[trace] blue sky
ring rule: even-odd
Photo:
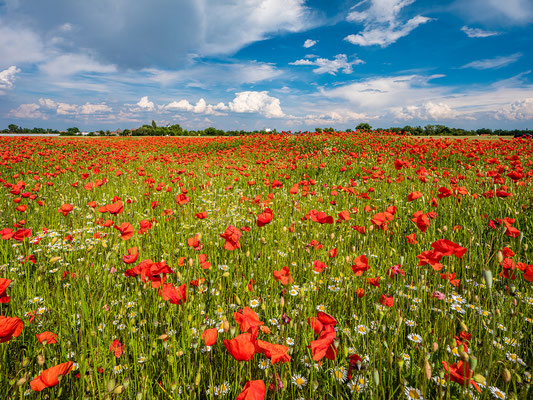
[[[436,124],[469,128],[533,128],[533,2],[529,0],[365,0],[361,1],[329,0],[46,0],[0,0],[0,129],[11,123],[26,127],[46,127],[62,129],[75,125],[83,130],[131,128],[154,120],[161,125],[178,123],[187,129],[201,129],[211,126],[223,129],[271,129],[299,131],[320,127],[351,128],[363,121],[377,127]]]

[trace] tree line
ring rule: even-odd
[[[270,130],[265,129],[261,130],[247,131],[243,130],[223,130],[211,127],[201,130],[190,130],[184,129],[178,124],[163,126],[157,126],[156,122],[152,120],[152,123],[143,125],[136,129],[117,129],[116,131],[104,130],[89,132],[88,136],[178,136],[235,136],[250,135],[260,133],[266,134],[269,133],[274,134],[278,133],[276,129]],[[488,135],[506,136],[533,135],[533,130],[525,129],[515,129],[511,130],[482,128],[472,130],[450,127],[443,125],[412,126],[408,125],[401,127],[379,128],[374,128],[368,123],[359,123],[354,130],[365,131],[387,131],[402,134],[406,134],[418,136],[465,136]],[[76,127],[69,128],[65,131],[61,131],[36,127],[32,129],[27,128],[23,128],[14,124],[10,124],[7,129],[0,131],[2,133],[9,133],[22,134],[26,133],[43,134],[58,134],[66,136],[75,136],[81,134],[80,130]],[[323,128],[317,127],[314,131],[320,133],[334,132],[338,131],[332,127]],[[343,130],[346,132],[352,132],[351,128]]]

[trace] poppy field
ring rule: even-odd
[[[347,399],[530,399],[533,361],[533,141],[417,138],[384,132],[336,132],[235,137],[79,138],[0,138],[0,184],[0,399]]]

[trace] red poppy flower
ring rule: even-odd
[[[211,346],[215,344],[217,339],[217,329],[215,328],[210,328],[212,329],[207,329],[203,332],[201,336],[202,338],[205,342],[206,346]]]
[[[347,221],[351,219],[350,214],[348,210],[343,210],[338,214],[339,220],[340,221]]]
[[[271,359],[272,364],[290,362],[291,358],[287,353],[289,349],[287,346],[277,344],[273,344],[262,340],[257,340],[257,346],[260,350],[260,352],[264,352],[267,358]]]
[[[442,265],[440,261],[443,256],[441,253],[435,250],[428,250],[416,256],[419,260],[419,262],[418,266],[429,265],[436,271],[438,271],[442,269]]]
[[[328,267],[324,262],[317,260],[316,259],[313,263],[313,270],[318,273],[321,273],[324,269]]]
[[[35,391],[42,391],[43,389],[55,386],[59,384],[59,380],[58,377],[60,376],[64,377],[72,370],[73,362],[69,361],[70,362],[63,363],[47,369],[44,371],[37,377],[30,382],[31,389]]]
[[[58,335],[48,331],[47,331],[40,334],[36,334],[36,336],[38,340],[41,345],[45,340],[47,345],[57,343],[58,337]]]
[[[124,263],[129,264],[133,263],[137,260],[139,253],[138,255],[138,251],[137,247],[133,247],[128,249],[128,255],[123,256],[123,258],[122,258]]]
[[[390,308],[391,307],[392,307],[394,303],[394,299],[392,296],[382,295],[380,299],[380,303],[385,306]]]
[[[258,327],[264,324],[264,322],[260,321],[258,316],[253,310],[248,307],[243,307],[242,314],[234,311],[233,315],[236,321],[240,328],[241,332],[248,332],[253,333],[256,337],[258,332]]]
[[[463,257],[467,250],[467,249],[455,243],[445,239],[440,239],[436,241],[430,246],[433,248],[444,256],[449,256],[453,254],[454,255],[459,258]]]
[[[412,192],[408,195],[407,200],[409,202],[413,201],[423,196],[423,194],[421,192],[415,191],[413,192]]]
[[[169,300],[173,304],[179,305],[185,303],[186,299],[187,285],[183,284],[176,288],[172,284],[168,283],[163,285],[162,289],[160,289],[159,293],[163,300]]]
[[[115,339],[112,343],[110,347],[110,351],[114,353],[116,358],[120,358],[124,350],[124,345],[120,343],[121,342]]]
[[[283,285],[287,285],[293,282],[293,280],[291,276],[290,275],[289,268],[286,266],[281,269],[281,270],[277,271],[273,271],[274,277],[277,281],[278,281]]]
[[[365,255],[360,255],[362,256],[357,256],[354,260],[354,265],[351,266],[352,269],[355,275],[355,276],[359,276],[369,269],[368,262],[368,261]]]
[[[366,284],[378,287],[380,287],[379,281],[380,279],[379,275],[378,277],[372,278],[367,278],[366,283]]]
[[[196,213],[195,216],[196,218],[200,219],[204,219],[208,217],[208,216],[207,212],[203,211],[205,212]]]
[[[9,279],[4,278],[0,278],[0,303],[2,303],[6,304],[10,302],[10,298],[11,297],[7,296],[6,291],[8,287],[12,281]]]
[[[0,233],[2,240],[8,240],[12,238],[14,234],[14,233],[11,229],[7,228],[3,228],[5,229],[0,230]]]
[[[414,234],[407,235],[406,238],[408,243],[411,244],[416,244],[419,242],[416,239],[416,233],[412,233]]]
[[[106,209],[110,214],[115,215],[121,214],[123,211],[123,205],[121,201],[120,200],[110,205],[108,205],[107,204]]]
[[[261,380],[255,380],[253,381],[248,381],[245,385],[241,393],[237,396],[236,400],[265,400],[265,394],[266,390],[265,383]]]
[[[252,360],[255,353],[256,347],[255,340],[254,336],[250,333],[242,333],[235,338],[230,340],[225,339],[223,342],[224,345],[230,354],[238,361],[247,361]]]
[[[176,203],[180,205],[184,205],[190,202],[190,197],[187,197],[186,194],[182,193],[176,196]]]
[[[31,229],[23,228],[18,230],[13,234],[13,238],[18,241],[20,242],[24,241],[24,239],[31,236],[33,234],[32,233]]]
[[[191,247],[196,248],[194,249],[200,248],[200,243],[199,234],[197,234],[193,237],[188,239],[187,242],[188,246]]]
[[[273,217],[273,213],[271,209],[267,208],[259,215],[256,221],[257,226],[262,227],[268,224],[272,221]]]
[[[19,318],[15,317],[10,317],[0,316],[0,343],[6,342],[10,340],[14,337],[18,337],[22,331],[23,327],[23,322]]]
[[[446,361],[442,361],[443,366],[447,373],[445,378],[448,380],[451,380],[458,383],[463,386],[469,383],[473,385],[480,393],[481,391],[475,380],[471,379],[473,375],[473,371],[470,371],[468,363],[464,363],[463,361],[449,365]]]
[[[519,261],[517,268],[523,272],[523,277],[526,281],[531,282],[533,282],[533,264],[527,264],[520,262]]]
[[[27,209],[27,205],[25,204],[23,204],[17,207],[16,208],[17,211],[21,212],[25,212]]]
[[[225,239],[226,241],[224,248],[231,251],[237,249],[235,248],[240,248],[239,240],[242,234],[240,230],[235,227],[231,225],[227,227],[224,233],[220,235],[220,237]]]
[[[123,240],[127,240],[131,238],[134,234],[134,230],[133,226],[129,223],[125,222],[120,225],[120,227],[115,225],[115,229],[119,230],[121,235],[121,239]]]
[[[69,214],[67,213],[69,213],[73,210],[73,206],[70,204],[66,203],[62,205],[61,206],[59,210],[58,208],[58,212],[62,213],[64,217],[65,216]]]

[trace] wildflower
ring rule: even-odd
[[[421,343],[422,341],[422,337],[416,334],[409,334],[408,337],[408,339],[416,343]]]
[[[422,400],[423,400],[423,397],[420,390],[415,388],[409,387],[405,387],[404,392],[407,399]]]
[[[293,375],[292,378],[292,383],[298,387],[300,389],[301,389],[307,385],[307,381],[308,382],[306,378],[301,376],[302,375]]]
[[[499,399],[506,399],[506,394],[496,387],[492,386],[490,386],[489,389],[494,398]]]
[[[344,367],[340,366],[341,367],[335,367],[335,368],[331,370],[332,376],[333,378],[339,382],[344,383],[346,380],[348,375],[348,371]]]

